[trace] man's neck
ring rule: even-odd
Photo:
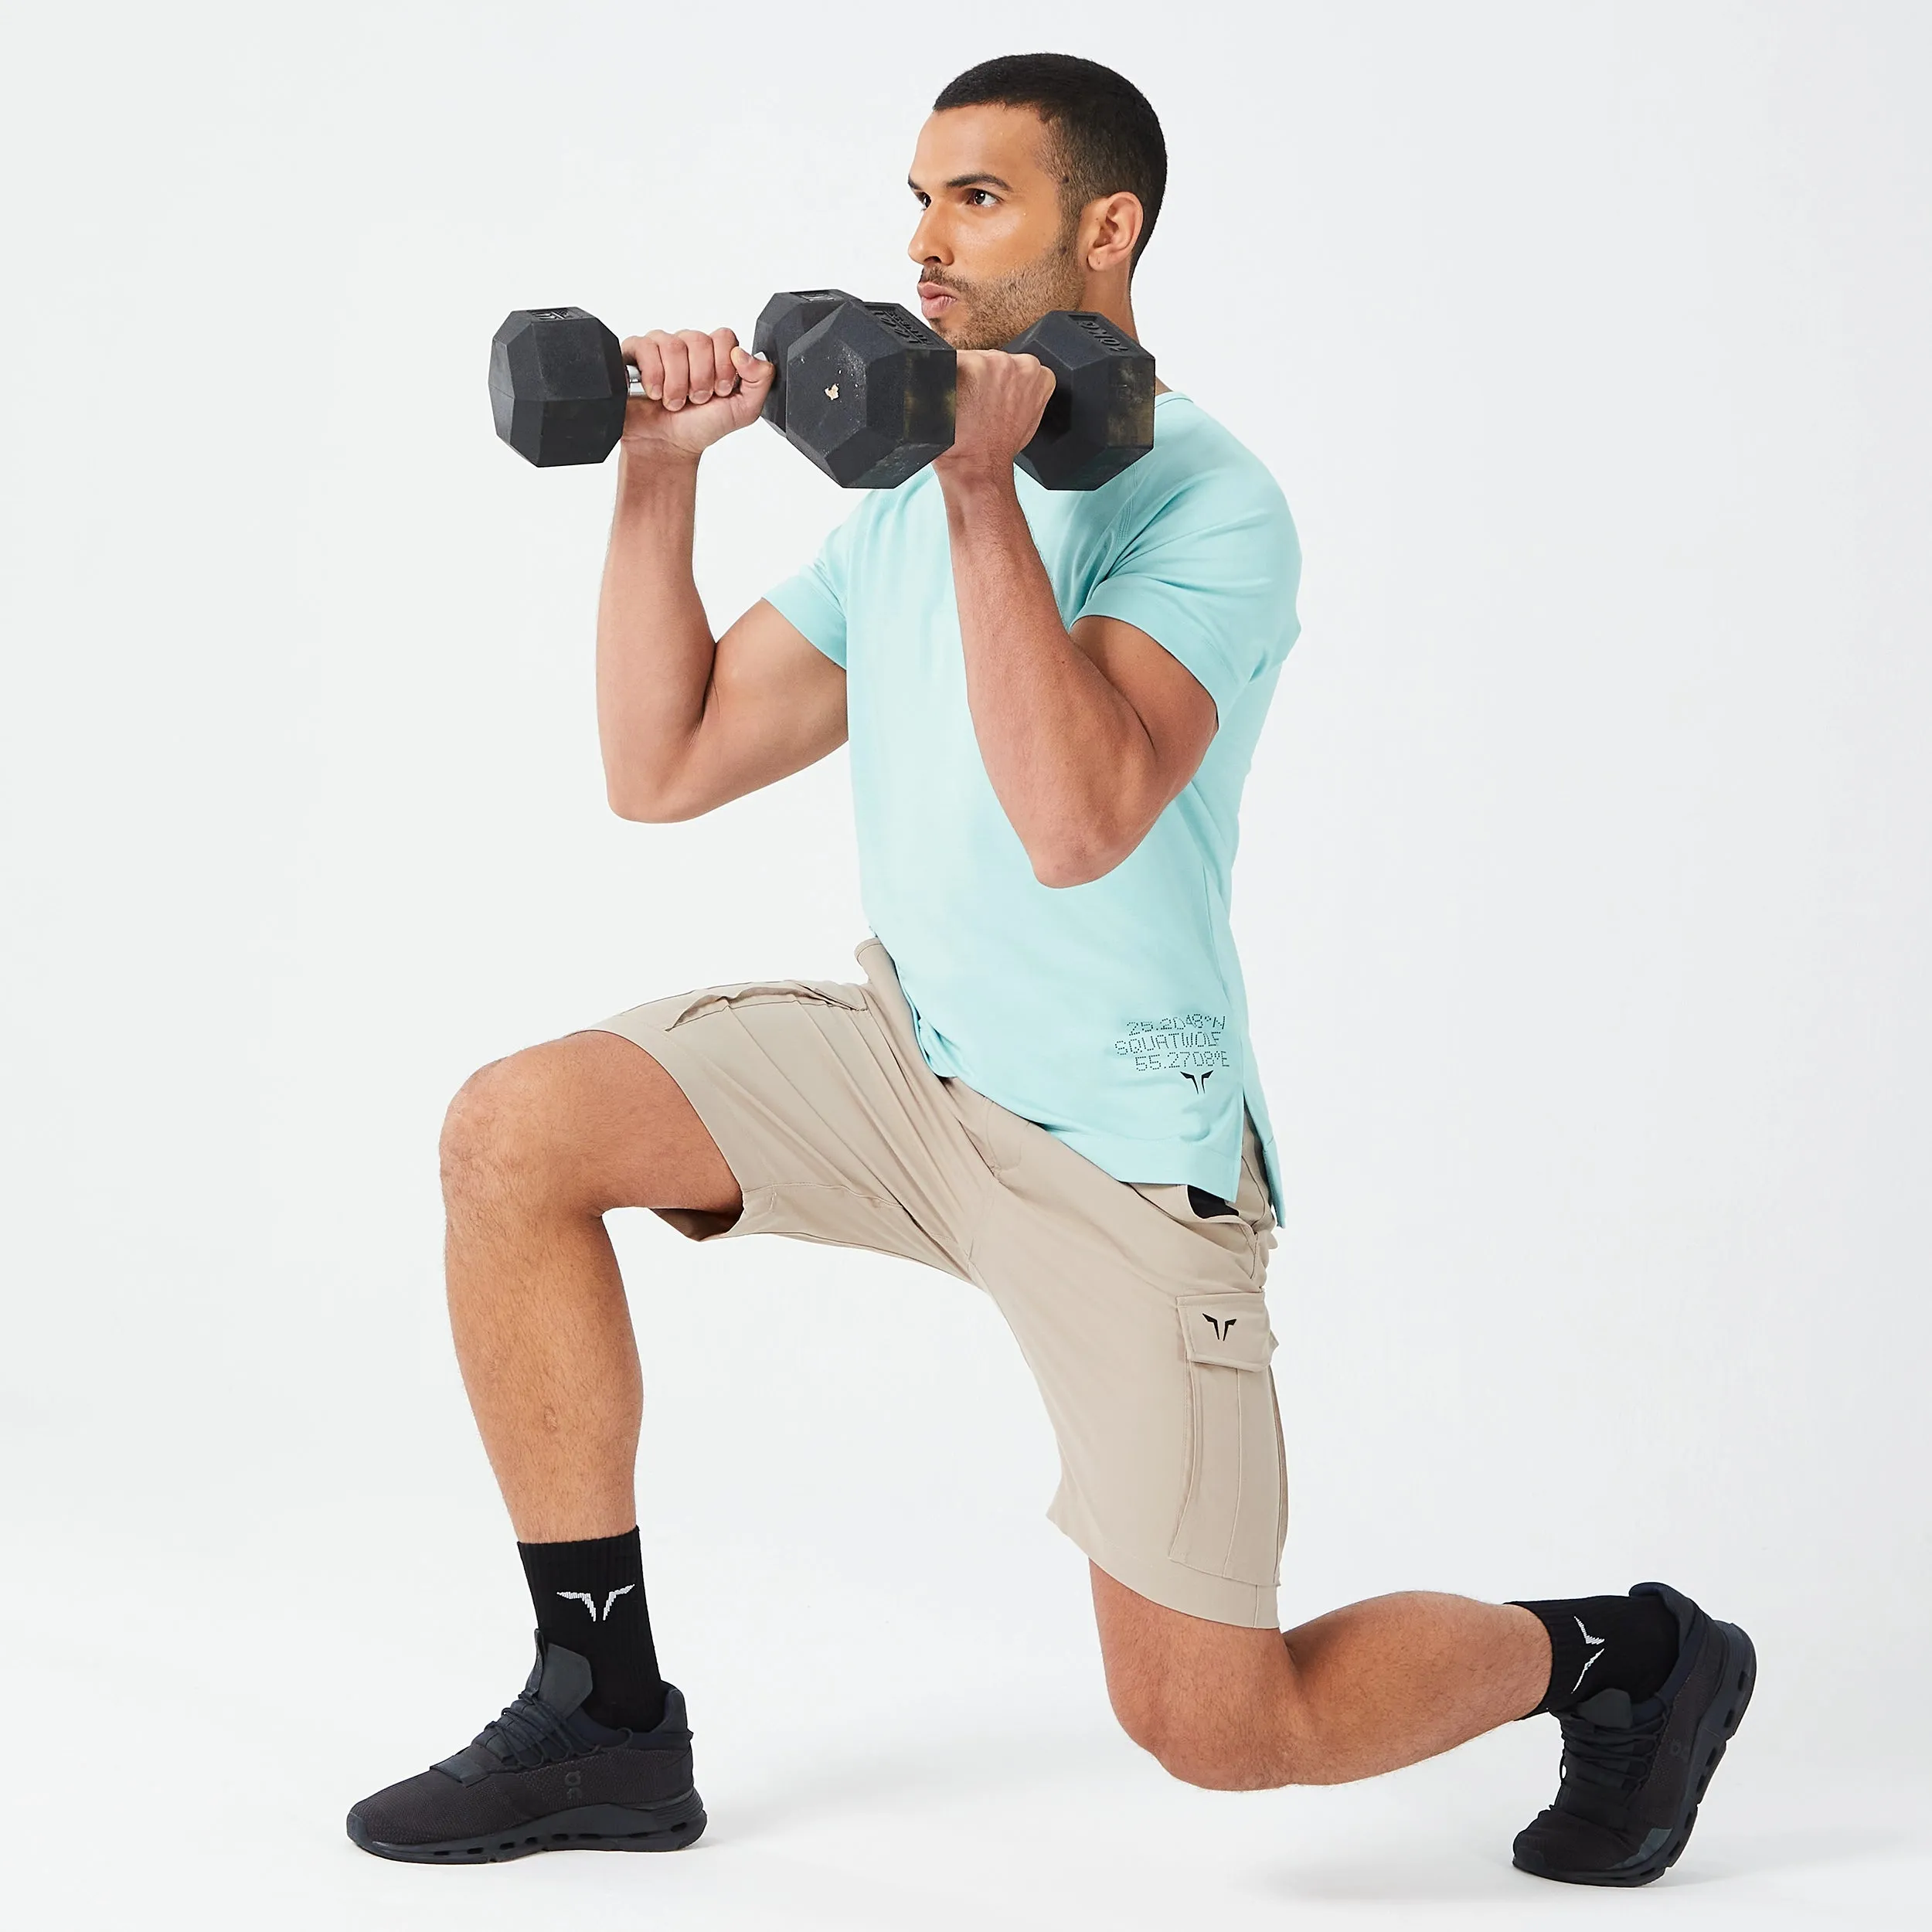
[[[1084,304],[1090,312],[1099,314],[1138,343],[1141,339],[1134,320],[1130,297],[1124,285],[1111,283],[1087,289]],[[1156,394],[1166,393],[1169,386],[1160,379],[1157,369],[1155,388]]]

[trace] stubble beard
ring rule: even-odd
[[[1012,275],[990,282],[947,279],[937,284],[958,294],[965,312],[955,324],[949,315],[944,338],[956,351],[1001,349],[1046,312],[1080,307],[1085,281],[1073,253],[1070,236],[1064,235],[1036,260]]]

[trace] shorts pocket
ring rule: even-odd
[[[1257,1292],[1183,1295],[1175,1301],[1186,1359],[1191,1423],[1185,1484],[1179,1522],[1168,1553],[1172,1560],[1194,1570],[1256,1586],[1276,1583],[1284,1529],[1282,1451],[1270,1362],[1276,1345],[1264,1298]]]
[[[1198,1190],[1213,1206],[1205,1213],[1192,1198],[1197,1191],[1188,1184],[1131,1182],[1127,1184],[1185,1233],[1220,1250],[1242,1276],[1257,1287],[1264,1233],[1255,1223],[1233,1207],[1224,1207],[1219,1199]],[[1191,1278],[1203,1278],[1197,1271]]]
[[[1014,1135],[1016,1117],[957,1077],[940,1077],[940,1083],[951,1097],[961,1128],[987,1169],[995,1179],[1013,1165],[1019,1155]]]
[[[856,1011],[864,1011],[864,998],[859,987],[838,982],[790,980],[744,983],[705,988],[689,996],[689,1002],[668,1022],[667,1030],[711,1013],[755,1005],[784,1002],[816,1002]]]

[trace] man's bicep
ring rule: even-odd
[[[695,818],[784,778],[824,758],[847,740],[846,673],[768,600],[760,600],[732,624],[719,640],[702,715],[658,815],[669,821]]]
[[[1192,672],[1148,633],[1122,618],[1089,614],[1077,620],[1070,633],[1073,641],[1140,717],[1154,752],[1154,778],[1151,798],[1138,801],[1141,833],[1192,780],[1216,732],[1219,721],[1216,701]]]

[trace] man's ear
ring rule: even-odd
[[[1137,196],[1122,191],[1089,203],[1082,223],[1088,239],[1085,253],[1086,266],[1092,272],[1103,272],[1129,265],[1145,224],[1144,209]]]

